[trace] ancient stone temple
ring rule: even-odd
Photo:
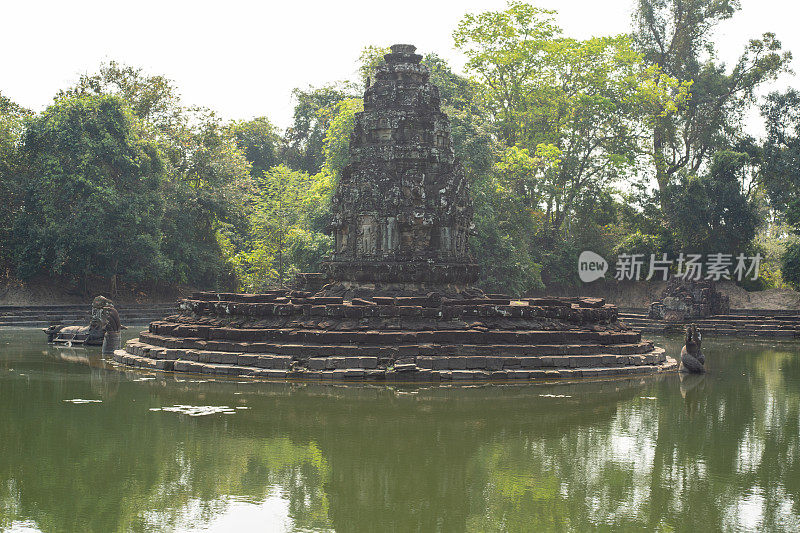
[[[357,114],[350,147],[351,162],[344,170],[332,202],[335,249],[326,266],[327,274],[345,294],[351,289],[416,292],[449,288],[449,292],[459,292],[477,279],[477,266],[470,259],[467,247],[468,235],[472,227],[472,211],[466,178],[461,167],[455,160],[448,117],[441,112],[438,88],[430,83],[428,69],[420,64],[421,59],[412,45],[394,45],[375,75],[375,82],[365,90],[364,111]]]
[[[165,370],[279,379],[458,380],[500,379],[507,380],[581,378],[636,373],[653,373],[677,368],[675,361],[617,321],[617,308],[597,298],[510,298],[504,295],[487,295],[473,286],[479,272],[469,253],[468,240],[472,227],[472,213],[467,180],[454,156],[448,117],[440,111],[439,94],[413,45],[394,45],[364,95],[364,112],[358,113],[350,147],[351,162],[343,171],[333,199],[331,231],[336,245],[321,274],[302,274],[295,290],[274,290],[262,294],[196,293],[179,303],[179,313],[151,323],[149,329],[115,353],[115,360],[126,365]]]

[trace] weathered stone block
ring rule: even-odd
[[[466,358],[466,369],[482,369],[486,368],[486,357],[472,356]]]
[[[308,361],[308,368],[311,370],[322,370],[326,369],[327,362],[327,358],[310,358]]]
[[[243,366],[256,366],[258,360],[257,356],[250,354],[238,354],[236,364]]]
[[[359,367],[367,369],[373,369],[377,367],[378,363],[378,358],[373,356],[362,356],[358,358],[359,360]]]

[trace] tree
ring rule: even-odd
[[[285,136],[287,144],[283,159],[289,167],[311,174],[315,174],[321,170],[325,157],[323,151],[325,137],[331,114],[328,110],[343,100],[350,98],[357,98],[361,96],[354,94],[353,87],[349,85],[338,84],[304,90],[298,89],[293,90],[293,96],[297,101],[295,107],[292,125],[288,129]]]
[[[10,246],[12,234],[12,225],[15,214],[19,207],[20,163],[20,144],[24,131],[25,119],[31,115],[29,111],[17,105],[0,93],[0,197],[4,204],[4,208],[0,210],[0,273],[7,271],[12,267]]]
[[[762,155],[759,176],[761,184],[765,190],[772,209],[785,216],[793,209],[800,210],[800,92],[791,89],[783,93],[772,92],[765,100],[761,108],[761,113],[765,120],[767,134],[762,146]]]
[[[784,280],[793,286],[796,290],[800,290],[800,242],[795,242],[788,247],[781,259],[781,273]]]
[[[249,230],[245,207],[254,193],[254,186],[250,174],[250,166],[229,131],[213,112],[203,109],[193,109],[182,112],[180,122],[173,126],[160,144],[167,156],[166,175],[162,193],[166,206],[163,228],[164,238],[163,252],[167,263],[168,278],[174,282],[212,288],[234,287],[233,272],[227,264],[220,242],[220,232],[226,232],[226,240],[242,246]]]
[[[444,60],[435,54],[427,54],[421,62],[430,70],[430,81],[438,87],[441,101],[441,109],[448,115],[451,125],[451,138],[453,139],[455,155],[464,167],[470,182],[475,182],[479,176],[488,172],[495,160],[496,141],[492,134],[491,119],[483,103],[482,89],[477,82],[466,77],[456,74]]]
[[[213,288],[229,287],[234,284],[220,245],[222,230],[230,242],[241,244],[247,231],[247,219],[241,211],[250,187],[250,165],[234,139],[233,128],[226,128],[213,111],[198,107],[186,108],[181,103],[178,92],[172,81],[163,76],[146,74],[143,70],[112,61],[100,66],[98,73],[81,76],[76,86],[60,93],[59,98],[68,98],[72,95],[114,95],[124,100],[145,126],[140,134],[156,144],[163,155],[164,169],[160,193],[165,209],[161,230],[162,238],[160,242],[164,278],[170,282]]]
[[[328,124],[323,145],[324,162],[322,167],[324,172],[332,177],[334,184],[338,182],[341,171],[350,162],[349,155],[350,139],[355,127],[355,114],[363,110],[363,98],[348,98],[326,109],[324,115],[325,120]]]
[[[358,61],[359,80],[362,89],[366,87],[368,78],[372,77],[379,66],[385,64],[384,55],[389,54],[392,50],[388,47],[384,47],[373,45],[368,45],[363,48]]]
[[[783,93],[775,92],[768,95],[761,107],[761,114],[765,120],[766,136],[757,154],[760,158],[758,181],[773,214],[771,233],[777,233],[780,237],[779,245],[773,242],[773,246],[767,249],[780,257],[781,277],[796,288],[800,288],[800,246],[797,239],[800,234],[800,92],[790,89]],[[778,262],[768,255],[767,259]]]
[[[313,230],[311,216],[319,208],[317,204],[323,201],[318,180],[304,172],[295,171],[284,165],[280,165],[255,178],[254,196],[247,210],[250,232],[242,246],[237,247],[230,241],[223,241],[223,247],[227,252],[243,288],[257,290],[267,286],[283,286],[291,274],[303,268],[318,266],[318,262],[330,248],[330,238]]]
[[[637,158],[643,153],[646,134],[644,118],[656,107],[668,112],[685,93],[674,78],[657,74],[657,68],[646,66],[627,36],[596,38],[583,41],[561,37],[561,30],[554,24],[552,11],[541,10],[520,2],[511,2],[507,11],[465,16],[454,34],[456,44],[468,57],[467,68],[484,83],[484,96],[506,150],[500,161],[499,172],[530,209],[543,211],[545,245],[553,241],[567,218],[573,216],[580,198],[603,189],[635,168]],[[523,171],[510,171],[517,164]]]
[[[715,151],[733,148],[741,131],[741,119],[748,106],[754,102],[756,89],[788,68],[791,53],[781,51],[781,45],[773,33],[766,33],[759,39],[751,39],[739,59],[729,73],[724,65],[715,61],[714,48],[710,38],[715,27],[720,21],[730,18],[740,7],[737,0],[638,0],[634,18],[634,36],[638,47],[647,62],[660,67],[655,76],[668,76],[691,83],[691,97],[678,104],[676,112],[665,114],[656,108],[651,124],[654,173],[659,189],[663,192],[683,169],[696,174]]]
[[[279,150],[282,141],[276,127],[265,117],[258,117],[251,120],[234,122],[228,126],[229,131],[236,141],[237,146],[241,150],[251,166],[251,171],[254,176],[262,175],[272,167],[279,163]]]
[[[135,116],[164,130],[169,129],[182,113],[178,92],[172,81],[161,75],[146,75],[143,69],[121,64],[114,60],[101,64],[97,73],[81,75],[76,85],[69,89],[59,92],[57,99],[71,96],[111,94],[117,95],[127,102]]]
[[[714,253],[735,254],[749,251],[749,247],[755,236],[759,220],[756,207],[747,197],[741,186],[742,180],[741,175],[749,161],[747,154],[727,151],[714,153],[707,175],[696,176],[684,174],[678,183],[670,185],[665,192],[668,197],[667,215],[669,224],[682,251],[696,253]]]
[[[164,166],[156,145],[142,138],[142,126],[122,99],[114,96],[63,97],[29,122],[22,149],[25,171],[21,194],[22,207],[16,215],[14,223],[15,262],[19,276],[26,278],[42,272],[51,272],[86,282],[91,275],[110,278],[112,293],[118,276],[133,283],[159,279],[161,272],[160,229],[163,205],[158,193]]]
[[[655,112],[670,113],[687,94],[687,87],[670,76],[658,75],[658,68],[645,63],[628,36],[594,38],[583,41],[565,37],[555,22],[553,11],[539,9],[521,2],[510,2],[506,10],[465,16],[454,33],[455,44],[467,57],[467,69],[475,77],[477,93],[484,104],[472,108],[490,118],[472,122],[494,133],[501,147],[491,166],[475,184],[476,196],[496,206],[491,209],[480,209],[476,201],[476,221],[487,227],[502,228],[506,238],[489,241],[478,237],[479,255],[499,258],[508,257],[508,245],[521,257],[528,253],[531,276],[515,286],[529,290],[544,285],[565,285],[577,282],[573,267],[581,250],[589,248],[607,253],[613,246],[608,237],[618,216],[616,184],[634,177],[640,159],[647,154],[648,120]],[[483,216],[492,216],[491,220],[478,220]]]

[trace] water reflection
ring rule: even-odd
[[[708,374],[552,386],[410,387],[382,387],[216,381],[110,370],[93,352],[54,352],[22,333],[0,333],[0,530],[27,525],[45,531],[131,531],[266,528],[278,530],[397,531],[508,531],[612,528],[634,530],[783,530],[800,528],[800,401],[800,358],[797,344],[775,345],[707,342]],[[233,412],[194,417],[178,412],[150,411],[176,405],[230,407]],[[63,399],[102,399],[100,404],[68,404]],[[680,340],[666,341],[677,354]]]

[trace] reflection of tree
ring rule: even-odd
[[[288,500],[290,518],[296,528],[350,531],[579,530],[602,528],[646,530],[722,530],[735,528],[741,502],[755,494],[760,496],[761,529],[786,529],[798,515],[800,498],[799,409],[800,362],[794,353],[750,347],[736,351],[720,341],[706,347],[710,370],[703,386],[683,391],[678,376],[554,386],[491,386],[472,388],[398,388],[297,384],[180,383],[167,374],[148,382],[131,383],[124,375],[46,360],[41,379],[2,381],[0,391],[0,530],[14,519],[33,519],[44,531],[104,531],[166,529],[212,519],[226,511],[230,495],[253,503],[275,496]],[[146,409],[167,404],[234,405],[241,401],[251,409],[227,415],[193,418]],[[103,405],[67,406],[61,399],[104,396]],[[96,386],[97,377],[118,382],[107,389]]]
[[[8,528],[13,520],[32,520],[44,531],[138,531],[151,530],[154,509],[161,527],[172,530],[177,520],[186,518],[184,510],[192,503],[199,506],[194,519],[209,518],[224,509],[226,495],[238,495],[255,502],[263,500],[270,490],[279,491],[289,500],[292,517],[298,526],[318,528],[327,525],[328,503],[323,487],[329,474],[327,462],[317,445],[309,441],[299,444],[275,431],[229,431],[229,420],[222,416],[191,419],[175,414],[148,411],[148,407],[160,405],[157,393],[176,403],[198,403],[196,394],[168,387],[163,383],[118,383],[110,397],[97,389],[95,373],[104,372],[107,382],[119,382],[120,373],[66,364],[47,358],[36,370],[41,379],[4,381],[0,389],[0,529]],[[64,398],[92,398],[103,397],[104,403],[79,406],[63,403]],[[202,399],[206,404],[230,403],[230,390],[222,397]]]
[[[708,353],[716,364],[703,387],[696,383],[681,396],[678,375],[642,388],[644,398],[618,403],[614,415],[567,428],[557,434],[525,432],[485,444],[474,457],[474,471],[487,476],[481,498],[486,510],[469,517],[470,530],[524,530],[536,523],[535,530],[587,530],[602,527],[626,530],[730,530],[748,520],[760,529],[781,530],[797,528],[800,475],[797,455],[800,417],[796,389],[779,381],[800,383],[800,362],[795,354],[775,352],[752,347],[736,351],[719,341]],[[536,428],[548,427],[546,420],[530,420]],[[745,503],[756,503],[754,508],[742,511]]]

